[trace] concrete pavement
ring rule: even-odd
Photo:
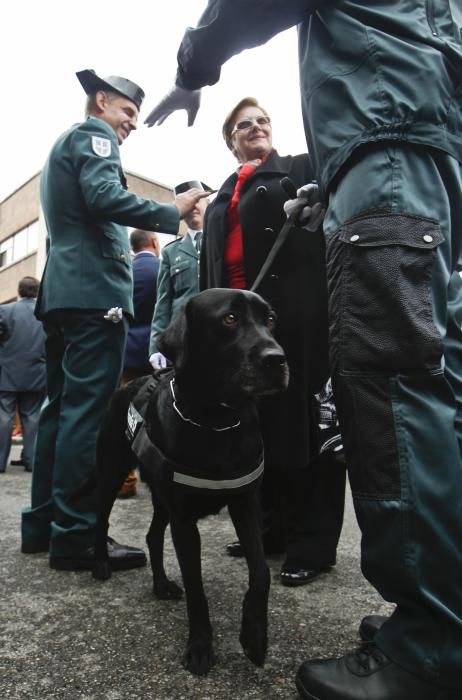
[[[20,509],[29,502],[30,475],[20,467],[9,466],[6,474],[0,475],[1,552],[0,569],[0,700],[296,700],[294,677],[299,664],[307,657],[340,655],[357,645],[357,626],[363,614],[391,611],[362,577],[359,567],[359,537],[349,493],[347,499],[345,523],[339,547],[337,566],[312,584],[294,589],[283,588],[278,581],[280,559],[269,559],[272,576],[269,610],[269,650],[265,667],[256,669],[245,657],[239,644],[240,610],[247,579],[245,562],[225,556],[224,545],[236,538],[226,511],[200,523],[203,547],[203,576],[214,628],[217,664],[206,678],[196,678],[181,667],[180,660],[187,633],[185,602],[159,601],[153,598],[150,568],[115,573],[107,583],[96,582],[88,572],[75,573],[50,571],[46,554],[24,555],[20,553]],[[151,516],[150,495],[142,483],[137,498],[115,503],[110,532],[118,541],[142,547]],[[167,572],[180,583],[178,567],[169,535],[167,539]],[[13,447],[13,459],[19,456],[19,446]]]

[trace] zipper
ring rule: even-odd
[[[433,15],[434,15],[433,9],[434,5],[434,0],[426,0],[426,11],[427,21],[431,31],[432,35],[436,37],[438,36],[438,32],[435,24]]]

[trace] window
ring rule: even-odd
[[[0,243],[0,268],[11,264],[37,250],[38,246],[38,222],[37,220]]]
[[[10,264],[13,260],[13,236],[3,241],[0,245],[0,268]]]

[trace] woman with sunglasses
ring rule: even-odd
[[[327,328],[327,300],[323,236],[321,230],[313,233],[294,225],[257,290],[270,304],[277,315],[276,335],[286,354],[290,370],[289,389],[281,395],[262,397],[259,408],[265,455],[265,473],[262,484],[263,536],[266,554],[283,553],[285,557],[280,574],[281,583],[290,586],[307,584],[335,564],[337,545],[343,521],[345,470],[342,457],[328,451],[319,459],[320,441],[315,397],[328,378]],[[223,138],[240,165],[223,184],[206,214],[200,264],[201,288],[226,287],[250,289],[286,219],[283,204],[291,196],[282,187],[280,180],[287,176],[297,189],[314,178],[308,154],[281,157],[273,147],[271,118],[253,97],[241,99],[226,118],[223,127]],[[237,556],[243,555],[239,542],[227,544],[228,555]]]

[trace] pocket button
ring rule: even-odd
[[[355,234],[351,236],[350,239],[351,242],[355,242],[359,240],[359,235]]]
[[[431,243],[433,241],[433,237],[431,235],[427,234],[423,236],[423,238],[424,242],[429,243]]]

